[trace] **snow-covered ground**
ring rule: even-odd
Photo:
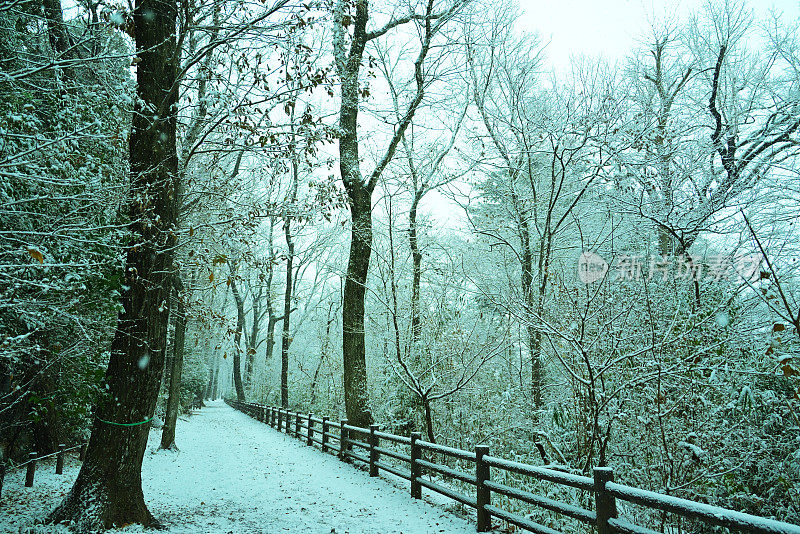
[[[178,452],[156,451],[161,432],[152,430],[142,472],[145,497],[152,512],[174,533],[282,533],[357,534],[474,533],[474,523],[450,513],[439,506],[411,499],[408,490],[399,488],[380,478],[371,478],[365,473],[295,439],[286,436],[232,409],[220,401],[212,403],[189,418],[179,420],[177,431]],[[79,469],[78,461],[70,456],[62,476],[53,475],[53,466],[45,462],[38,467],[34,488],[24,488],[24,469],[8,473],[0,500],[0,532],[18,532],[49,511],[69,489]],[[136,526],[122,531],[137,531]]]

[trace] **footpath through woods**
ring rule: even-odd
[[[386,480],[375,478],[316,449],[299,445],[297,441],[231,408],[219,400],[186,418],[179,418],[176,441],[180,451],[156,451],[161,433],[152,429],[142,473],[145,498],[150,509],[172,532],[211,533],[274,533],[357,534],[474,533],[474,523],[449,513],[442,507],[411,499],[406,489],[396,487]],[[48,512],[70,488],[79,468],[78,461],[70,456],[62,476],[54,476],[52,467],[44,463],[37,471],[34,488],[24,488],[24,469],[7,474],[0,503],[0,532],[15,532]],[[122,532],[139,532],[139,527],[127,527]]]

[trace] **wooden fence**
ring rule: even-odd
[[[346,420],[337,422],[330,419],[256,403],[245,403],[234,401],[225,401],[235,409],[303,441],[310,446],[319,445],[323,452],[335,453],[343,460],[355,460],[368,466],[370,476],[378,476],[382,470],[409,481],[411,497],[420,498],[423,487],[475,509],[478,533],[491,530],[491,518],[496,517],[527,531],[543,534],[559,534],[556,530],[492,504],[492,495],[499,495],[552,511],[595,528],[598,534],[622,533],[631,534],[662,534],[618,517],[617,500],[622,501],[660,512],[673,514],[705,524],[726,527],[732,530],[757,534],[800,534],[799,526],[615,483],[613,468],[595,468],[591,478],[521,463],[491,456],[487,445],[477,445],[473,452],[423,441],[419,432],[407,437],[378,431],[379,425],[362,428],[349,425]],[[586,491],[593,495],[593,510],[562,502],[494,481],[491,475],[492,470],[527,476],[537,480]],[[457,480],[474,489],[469,495],[424,478],[425,472],[438,474]],[[424,460],[425,453],[437,453],[475,467],[469,472]],[[390,457],[408,469],[387,463],[382,457]]]
[[[65,453],[75,450],[79,450],[78,460],[82,462],[84,460],[87,444],[82,443],[71,447],[67,447],[63,444],[58,445],[58,450],[54,453],[40,456],[35,452],[31,452],[27,461],[20,464],[8,467],[9,472],[26,466],[25,487],[33,487],[37,462],[54,456],[56,457],[55,470],[55,474],[61,475],[63,472]],[[0,492],[2,492],[2,477],[0,477]]]

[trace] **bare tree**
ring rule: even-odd
[[[372,236],[372,195],[383,172],[392,159],[405,131],[411,123],[425,93],[426,81],[424,65],[434,39],[443,27],[461,8],[465,2],[458,0],[440,10],[433,0],[426,2],[420,14],[412,10],[409,14],[393,18],[382,27],[372,30],[366,28],[370,19],[368,0],[357,0],[352,4],[345,0],[336,0],[333,10],[333,42],[336,71],[341,81],[341,100],[339,112],[339,169],[348,197],[352,220],[350,253],[343,297],[343,348],[345,401],[347,417],[356,426],[367,426],[372,420],[367,382],[364,321],[366,283],[370,260]],[[383,36],[392,30],[412,21],[418,25],[420,32],[420,48],[414,63],[415,91],[377,164],[365,179],[360,168],[358,129],[359,100],[364,94],[360,85],[360,74],[365,50],[369,42]]]
[[[547,303],[556,245],[570,230],[582,202],[602,175],[609,157],[602,147],[619,118],[613,78],[604,74],[601,67],[576,66],[571,80],[547,90],[537,90],[539,43],[534,39],[516,40],[510,33],[507,20],[500,19],[492,25],[487,42],[471,42],[468,54],[472,93],[483,130],[475,135],[490,148],[483,164],[490,177],[481,187],[489,209],[497,209],[473,222],[478,232],[499,244],[510,248],[519,266],[519,300],[525,314],[526,342],[530,352],[530,389],[535,429],[538,412],[544,407],[544,388],[546,383],[542,332],[539,324],[547,315]],[[509,237],[503,224],[509,219],[513,229]]]

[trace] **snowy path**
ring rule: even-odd
[[[175,533],[274,533],[357,534],[474,533],[474,523],[449,513],[440,507],[411,499],[408,493],[381,479],[370,478],[367,474],[339,461],[334,457],[277,432],[219,402],[214,402],[185,420],[179,420],[177,431],[178,452],[149,452],[157,447],[160,432],[153,431],[143,467],[144,493],[151,511]],[[45,499],[49,508],[56,504],[60,493],[68,489],[77,472],[77,462],[71,462],[63,477],[54,477],[49,466],[43,466],[34,486],[36,500]],[[0,531],[5,532],[3,525],[16,529],[23,510],[14,511],[14,502],[24,502],[27,489],[22,487],[21,472],[7,476],[0,514]]]

